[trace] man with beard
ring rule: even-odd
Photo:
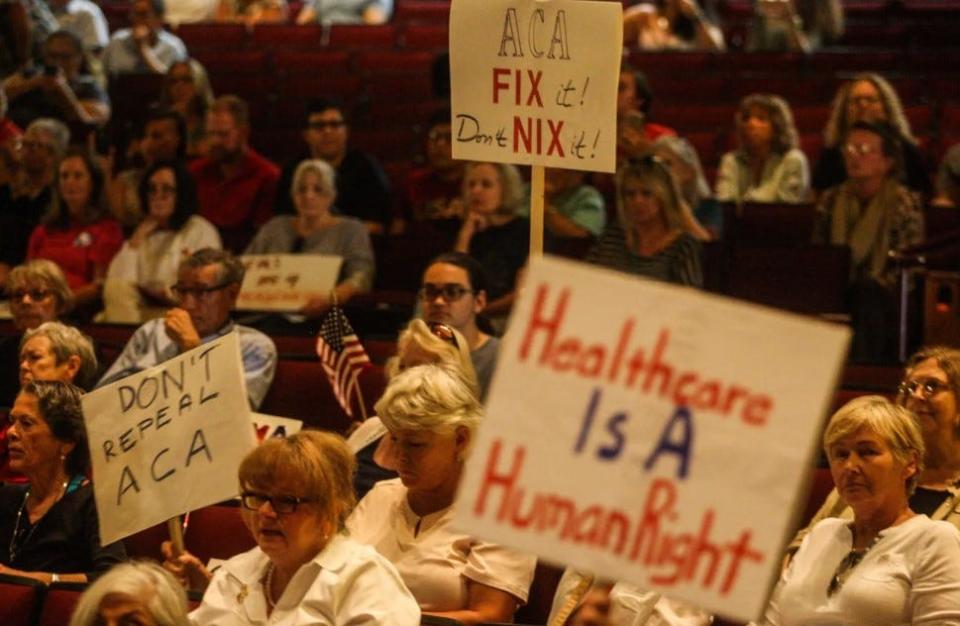
[[[206,131],[208,142],[208,154],[191,163],[190,170],[197,184],[200,213],[219,229],[225,248],[239,253],[244,250],[258,227],[271,217],[280,171],[278,167],[249,147],[249,116],[247,104],[237,96],[227,95],[218,98],[209,109],[206,120]]]
[[[383,234],[391,216],[391,199],[388,179],[378,162],[370,155],[359,150],[348,148],[349,126],[342,105],[332,100],[316,99],[307,103],[306,127],[302,133],[307,149],[285,167],[277,200],[277,213],[294,213],[290,192],[294,171],[301,161],[307,159],[321,159],[336,170],[336,212],[362,220],[370,234]]]

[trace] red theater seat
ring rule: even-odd
[[[15,576],[0,574],[0,624],[7,626],[33,626],[39,609],[44,587],[42,583],[26,578]]]
[[[392,24],[376,25],[335,24],[330,29],[328,45],[332,48],[355,49],[364,49],[377,48],[386,49],[394,46],[397,39],[396,27]]]
[[[250,43],[253,48],[260,49],[320,49],[324,44],[324,36],[323,27],[317,24],[305,25],[273,24],[262,24],[256,26],[251,34]]]
[[[321,51],[289,50],[278,50],[273,53],[274,63],[278,73],[285,76],[314,75],[321,72],[325,74],[332,73],[346,76],[350,74],[352,67],[350,53],[343,51]]]
[[[446,24],[449,20],[450,2],[425,0],[401,0],[397,5],[394,14],[394,22],[403,23],[412,21],[438,23]]]
[[[387,75],[403,75],[425,73],[429,75],[435,56],[432,52],[416,51],[371,50],[359,53],[356,58],[357,68],[373,76],[376,82],[378,76]]]
[[[208,48],[214,48],[222,50],[238,50],[244,47],[247,41],[247,30],[244,24],[218,23],[194,23],[181,25],[173,32],[183,40],[191,54],[195,55],[197,50]]]
[[[249,550],[255,546],[255,541],[243,523],[239,506],[213,505],[196,510],[190,514],[188,528],[185,537],[185,543],[188,549],[205,563],[211,558],[228,559],[236,555]]]
[[[402,37],[402,43],[405,48],[413,50],[422,50],[439,51],[447,49],[449,45],[449,26],[445,23],[429,24],[408,24],[404,30]]]
[[[68,624],[81,596],[87,585],[83,583],[66,583],[62,582],[49,585],[45,595],[39,620],[37,626],[61,626]]]

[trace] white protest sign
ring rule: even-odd
[[[632,582],[739,620],[756,619],[779,572],[783,548],[824,416],[842,366],[849,337],[848,329],[695,291],[548,257],[532,260],[500,352],[489,403],[458,495],[456,525],[467,532],[611,578]]]
[[[303,307],[311,297],[318,295],[326,296],[336,285],[342,263],[342,257],[330,255],[306,254],[277,254],[273,255],[245,255],[240,258],[247,270],[234,308],[244,310],[297,311]]]
[[[622,45],[622,9],[619,3],[564,0],[453,0],[450,17],[450,58],[453,156],[458,159],[537,165],[583,170],[611,172],[615,171],[616,129],[616,101]]]
[[[179,515],[238,495],[237,470],[244,455],[255,445],[237,334],[232,332],[163,363],[86,394],[82,399],[93,470],[93,483],[103,544],[115,541]]]
[[[299,420],[253,412],[251,418],[256,439],[258,444],[263,442],[268,439],[276,437],[286,437],[298,433],[302,428],[303,421]]]

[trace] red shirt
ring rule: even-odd
[[[21,129],[9,119],[0,119],[0,143],[3,143],[12,138],[23,135]]]
[[[218,163],[206,157],[202,157],[192,162],[189,168],[196,182],[200,214],[220,229],[226,246],[240,252],[253,233],[255,226],[263,225],[272,215],[280,169],[273,163],[253,150],[248,148],[237,171],[231,178],[223,178]]]
[[[124,239],[120,223],[112,218],[104,218],[89,224],[78,226],[71,226],[66,229],[55,229],[47,225],[42,225],[36,227],[30,237],[27,255],[28,260],[40,258],[52,260],[63,270],[70,288],[75,290],[94,281],[96,268],[101,268],[104,274],[110,262],[121,247]]]

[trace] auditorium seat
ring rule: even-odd
[[[188,526],[184,539],[187,549],[205,563],[212,557],[225,560],[251,549],[257,544],[243,523],[240,506],[213,505],[196,510],[190,514]]]
[[[250,37],[250,46],[256,49],[278,50],[283,49],[318,49],[324,45],[324,28],[318,24],[303,25],[283,24],[259,24],[254,27]]]
[[[87,583],[58,582],[50,585],[45,594],[37,626],[63,626],[68,624],[83,592],[87,588]]]
[[[373,49],[357,53],[355,60],[357,69],[369,75],[374,82],[384,75],[392,76],[424,73],[429,76],[435,56],[432,52]]]
[[[445,24],[449,21],[450,7],[450,2],[431,0],[399,0],[394,11],[393,22],[402,24],[410,22],[428,22],[434,24]]]
[[[273,54],[274,65],[278,74],[285,77],[313,75],[321,72],[325,74],[331,73],[343,76],[349,76],[352,70],[351,54],[344,51],[314,50],[275,50]]]
[[[809,56],[807,63],[809,70],[815,73],[858,72],[866,71],[889,72],[899,67],[902,61],[903,55],[901,51],[878,49],[861,49],[827,48]]]
[[[45,585],[37,581],[27,578],[4,574],[0,574],[0,624],[7,626],[34,626],[36,617],[39,611]]]
[[[336,49],[387,49],[393,47],[397,42],[397,29],[393,24],[373,25],[343,24],[334,24],[330,28],[327,46]]]
[[[160,550],[161,543],[169,539],[166,522],[150,527],[127,537],[122,540],[128,556],[131,559],[147,559],[159,561],[164,559]]]
[[[446,22],[442,23],[428,23],[407,24],[401,36],[401,43],[404,48],[411,50],[424,50],[436,52],[446,51],[449,45],[449,28]]]
[[[238,23],[219,23],[204,22],[198,23],[182,24],[172,32],[181,38],[192,56],[196,55],[197,51],[211,48],[223,50],[239,50],[246,46],[248,34],[246,25]]]

